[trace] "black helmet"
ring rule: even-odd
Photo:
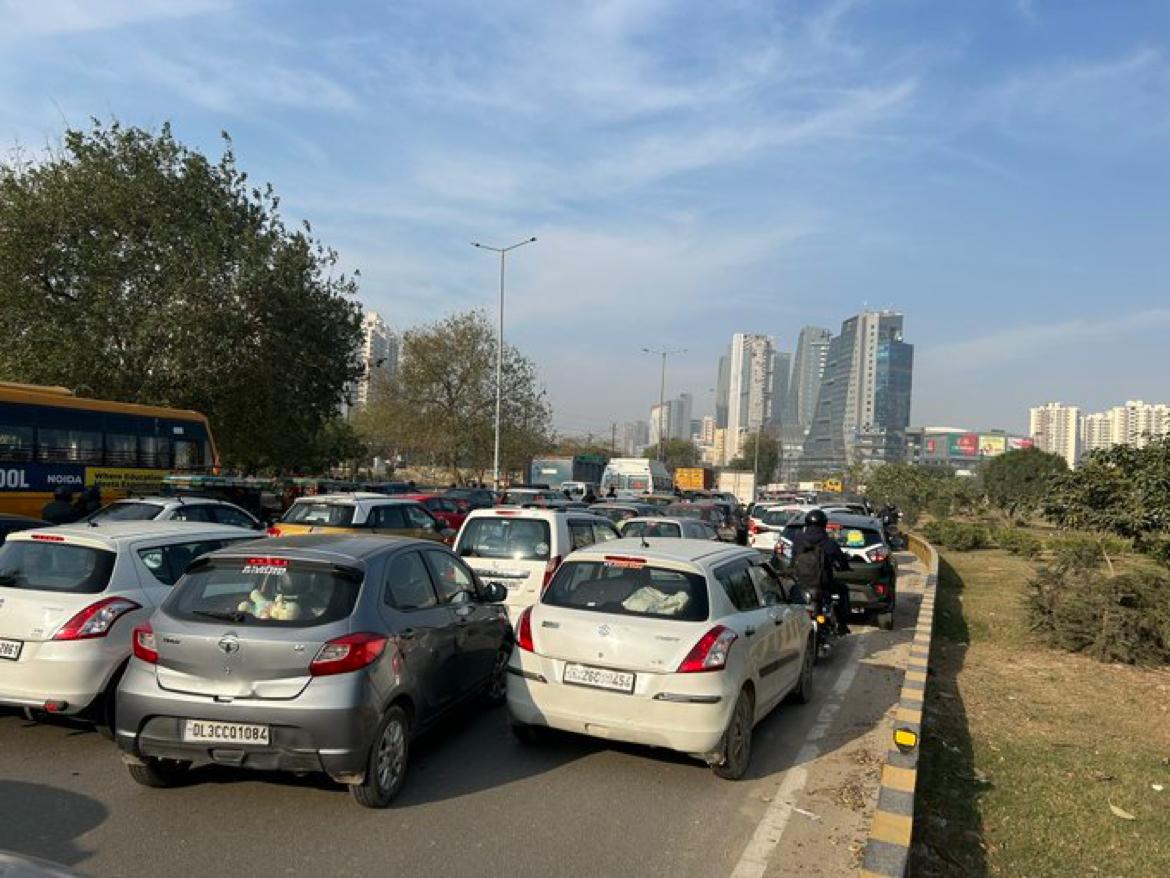
[[[56,500],[69,500],[73,494],[68,487],[60,486],[54,490],[53,495]]]
[[[820,509],[814,509],[807,513],[804,520],[805,526],[814,526],[823,528],[827,525],[828,521],[827,517],[824,511]]]

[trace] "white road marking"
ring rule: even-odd
[[[842,699],[851,686],[859,667],[858,644],[859,638],[853,637],[851,649],[846,654],[838,653],[837,659],[848,661],[847,666],[841,673],[831,691],[831,700],[824,704],[806,738],[806,742],[796,754],[794,766],[784,773],[782,780],[752,837],[731,874],[733,878],[760,878],[765,874],[771,854],[778,844],[793,811],[804,813],[794,805],[795,795],[803,789],[808,779],[807,766],[819,757],[820,749],[816,742],[823,738],[840,708]]]

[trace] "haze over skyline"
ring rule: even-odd
[[[37,4],[0,0],[5,75],[0,80],[0,139],[34,154],[93,115],[154,128],[169,120],[184,143],[217,155],[225,128],[250,179],[274,183],[290,225],[304,218],[361,278],[362,300],[399,329],[469,306],[495,312],[498,263],[468,243],[503,245],[536,235],[509,263],[506,336],[538,364],[562,431],[607,433],[609,420],[644,419],[658,396],[658,363],[642,347],[688,348],[670,362],[666,396],[692,392],[697,416],[711,411],[718,358],[735,331],[769,333],[789,352],[805,323],[831,328],[864,307],[900,309],[915,353],[913,423],[1024,430],[1028,406],[1056,398],[1094,412],[1130,399],[1167,400],[1167,366],[1170,146],[1170,4],[1075,4],[1026,0],[667,3],[320,4],[263,0],[46,0]]]

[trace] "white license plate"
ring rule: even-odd
[[[189,742],[241,744],[269,745],[269,727],[265,725],[230,723],[202,720],[186,720],[184,726],[183,740]]]
[[[566,664],[562,680],[566,684],[585,686],[629,693],[633,692],[636,674],[576,664]]]
[[[18,640],[0,639],[0,659],[18,660],[23,646],[23,642]]]

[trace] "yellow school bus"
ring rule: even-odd
[[[172,472],[215,473],[220,466],[208,420],[198,412],[82,398],[65,388],[0,382],[0,512],[38,517],[58,487],[74,491],[94,486],[100,488],[102,503],[133,493],[158,493],[165,475]]]

